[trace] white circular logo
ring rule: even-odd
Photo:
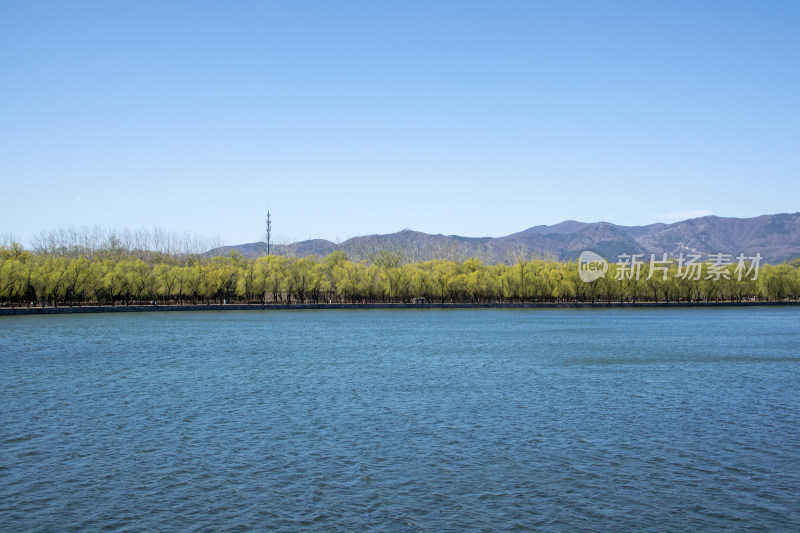
[[[608,269],[608,263],[604,258],[593,252],[589,251],[585,251],[580,254],[578,263],[579,269],[579,275],[582,281],[587,282],[591,282],[605,276]]]

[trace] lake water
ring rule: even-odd
[[[423,531],[496,530],[800,530],[800,308],[706,309],[294,311],[146,313],[0,317],[0,530],[84,531],[227,530]]]

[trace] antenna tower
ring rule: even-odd
[[[271,215],[269,211],[269,209],[267,213],[266,223],[267,245],[267,255],[270,255],[271,231]]]

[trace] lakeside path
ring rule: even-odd
[[[357,309],[532,309],[577,308],[679,308],[702,307],[726,307],[800,306],[800,301],[778,301],[774,302],[654,302],[621,303],[588,302],[542,303],[449,303],[403,304],[397,303],[337,304],[258,304],[158,305],[139,305],[60,307],[0,308],[0,316],[94,313],[121,312],[211,311],[275,310],[330,309],[350,310]]]

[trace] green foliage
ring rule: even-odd
[[[48,251],[30,252],[14,243],[0,249],[0,303],[5,306],[36,305],[124,305],[157,301],[164,303],[204,302],[289,303],[316,302],[408,302],[419,296],[433,302],[542,302],[579,301],[584,302],[689,301],[796,300],[800,297],[800,259],[778,265],[762,265],[757,280],[746,276],[739,280],[733,264],[722,270],[720,277],[706,276],[708,264],[699,276],[680,275],[675,264],[661,269],[643,262],[638,278],[626,274],[613,262],[604,277],[588,283],[581,280],[577,263],[518,258],[511,264],[485,265],[475,258],[460,262],[445,260],[404,263],[400,254],[393,252],[371,254],[369,262],[351,262],[342,251],[323,258],[268,256],[253,260],[236,253],[221,257],[151,253],[135,256],[119,247],[84,255],[70,256]]]

